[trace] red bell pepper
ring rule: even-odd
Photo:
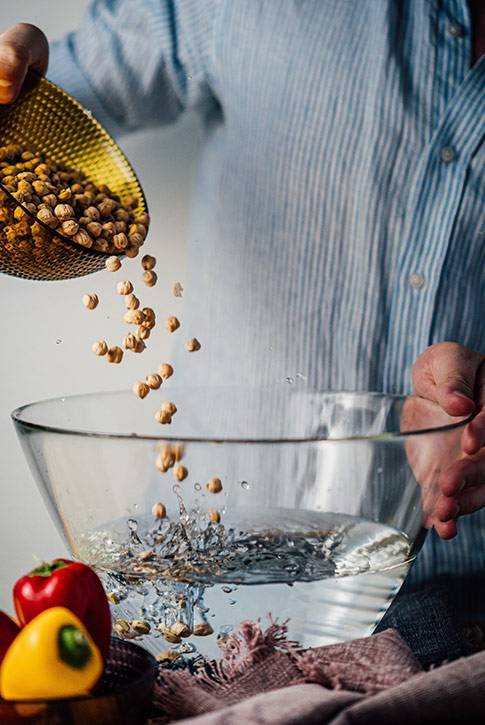
[[[6,652],[17,635],[20,631],[20,627],[7,614],[0,610],[0,663],[1,663]]]
[[[57,559],[49,563],[44,563],[17,581],[13,590],[14,603],[19,622],[23,626],[47,608],[62,606],[69,609],[80,619],[97,645],[105,660],[109,651],[111,632],[111,615],[108,601],[102,583],[94,571],[87,565],[65,559]]]

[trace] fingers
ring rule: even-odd
[[[482,410],[466,427],[463,433],[462,440],[462,449],[467,455],[472,455],[478,452],[485,444],[485,363],[482,363],[477,373],[475,389],[475,399],[477,402],[478,408]]]
[[[434,526],[436,531],[440,537],[444,540],[448,540],[453,538],[458,534],[457,524],[456,520],[449,520],[451,521],[443,522],[435,521]]]
[[[415,391],[418,395],[437,402],[444,411],[452,416],[463,416],[468,415],[476,409],[475,398],[475,389],[477,373],[485,357],[483,354],[474,351],[455,343],[446,342],[430,346],[418,359],[413,369],[413,383]]]
[[[441,493],[436,502],[432,517],[428,516],[425,524],[429,528],[432,524],[441,538],[448,539],[456,535],[456,520],[458,516],[469,514],[485,507],[485,450],[480,455],[469,459],[463,459],[453,464],[441,477]]]
[[[48,42],[41,30],[32,25],[24,23],[19,23],[0,35],[0,103],[10,103],[17,97],[29,68],[33,68],[42,74],[46,71],[48,62]]]
[[[485,410],[483,410],[467,425],[462,435],[462,450],[469,455],[475,455],[485,444]]]
[[[485,451],[482,452],[476,456],[463,458],[455,462],[441,474],[440,481],[440,486],[441,494],[447,497],[457,496],[465,487],[483,484],[485,490]]]

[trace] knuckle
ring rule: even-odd
[[[467,371],[456,369],[447,373],[443,380],[444,386],[449,387],[459,386],[460,388],[464,388],[467,392],[472,393],[473,391],[473,375],[471,371]]]
[[[2,67],[2,71],[14,74],[16,70],[28,63],[29,57],[29,51],[24,47],[10,40],[0,44],[0,66]]]

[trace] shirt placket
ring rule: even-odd
[[[397,284],[393,294],[389,319],[388,342],[383,381],[385,389],[391,391],[408,391],[411,381],[410,373],[414,361],[430,343],[433,314],[443,265],[453,232],[455,222],[466,181],[467,171],[471,157],[483,135],[484,116],[483,112],[485,65],[483,58],[473,69],[468,70],[471,50],[471,30],[466,3],[454,0],[441,4],[438,19],[439,42],[436,57],[437,82],[444,86],[436,88],[438,108],[442,109],[429,142],[417,168],[411,187],[411,198],[407,213]]]

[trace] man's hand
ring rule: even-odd
[[[0,104],[10,103],[18,96],[29,67],[44,75],[48,64],[48,42],[42,31],[33,25],[22,23],[15,25],[0,35]]]
[[[461,443],[463,456],[441,473],[440,480],[440,492],[431,521],[440,536],[446,539],[454,537],[457,533],[456,518],[460,515],[474,512],[485,506],[485,354],[474,351],[455,343],[445,342],[433,345],[423,352],[413,367],[413,386],[417,395],[435,402],[449,415],[458,417],[467,416],[475,411],[476,415],[463,431]]]

